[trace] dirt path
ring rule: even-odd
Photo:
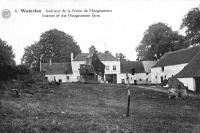
[[[160,88],[158,88],[154,86],[135,86],[139,88],[146,89],[156,91],[166,93],[168,93],[168,91]]]
[[[159,92],[168,93],[168,90],[167,89],[165,90],[161,88],[159,88],[155,86],[136,86],[136,87],[144,89],[151,90]],[[188,93],[188,96],[193,97],[200,98],[200,95],[198,94]]]

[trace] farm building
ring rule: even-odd
[[[151,67],[157,62],[153,61],[122,61],[121,64],[121,73],[120,75],[121,79],[121,83],[126,83],[127,81],[126,77],[126,73],[128,73],[129,81],[130,84],[150,84],[151,82]]]
[[[194,58],[187,64],[189,65],[187,65],[177,74],[174,76],[177,78],[182,82],[183,82],[185,86],[187,86],[189,90],[195,91],[199,93],[200,91],[200,50],[196,56],[194,56]]]
[[[104,53],[97,53],[98,57],[100,60],[105,66],[105,68],[103,80],[107,83],[120,83],[120,77],[119,79],[120,69],[120,63],[119,59],[115,58],[112,54],[107,51]],[[89,55],[89,53],[80,53],[73,59],[71,63],[72,65],[73,76],[76,81],[79,81],[81,76],[79,71],[80,67],[82,64],[86,64],[86,59]]]
[[[81,78],[81,82],[88,83],[102,83],[104,81],[103,77],[104,79],[105,66],[100,60],[94,47],[93,45],[89,50],[89,54],[86,58],[85,64],[81,64],[80,67],[79,71],[80,73]]]
[[[153,84],[159,84],[170,77],[174,76],[175,75],[181,71],[193,58],[200,50],[200,47],[198,46],[194,47],[192,47],[180,50],[173,52],[169,52],[167,53],[163,56],[160,59],[151,69],[151,80]]]
[[[72,78],[73,76],[72,72],[71,63],[42,63],[41,66],[41,71],[44,71],[45,72],[45,76],[47,79],[47,80],[51,82],[52,81],[57,80],[55,81],[68,82],[72,82]]]

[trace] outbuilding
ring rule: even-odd
[[[199,53],[187,64],[189,65],[187,65],[177,74],[174,76],[177,78],[182,82],[183,82],[185,86],[187,86],[189,90],[196,91],[198,93],[200,93],[200,50]]]
[[[200,47],[198,46],[194,46],[196,47],[192,47],[180,50],[173,52],[169,52],[167,53],[163,56],[160,59],[151,69],[151,80],[153,84],[159,84],[164,81],[164,80],[169,78],[175,75],[181,71],[193,58],[200,50]]]

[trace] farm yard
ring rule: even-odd
[[[196,97],[191,97],[180,100],[181,99],[168,99],[168,95],[166,93],[130,86],[131,95],[130,117],[125,117],[122,115],[126,114],[127,102],[127,90],[125,85],[109,84],[89,84],[66,83],[59,86],[49,87],[45,89],[41,89],[37,88],[31,93],[22,92],[19,98],[11,96],[7,90],[2,97],[1,95],[0,120],[0,133],[47,133],[51,132],[56,133],[96,133],[163,133],[196,133],[200,132],[200,103],[199,105],[200,98]]]

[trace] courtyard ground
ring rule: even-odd
[[[166,93],[141,88],[134,86],[130,86],[131,92],[131,96],[130,117],[122,117],[126,114],[127,102],[127,91],[125,85],[97,84],[89,84],[67,83],[60,86],[48,87],[50,88],[42,89],[33,93],[22,93],[19,98],[13,96],[7,92],[1,97],[0,116],[0,133],[47,133],[51,132],[56,133],[64,132],[69,133],[131,133],[200,133],[200,98],[196,97],[191,97],[180,100],[173,99],[169,100]]]

